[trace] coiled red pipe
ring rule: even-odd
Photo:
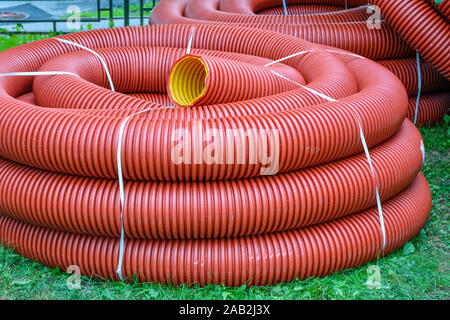
[[[376,61],[380,64],[396,75],[400,79],[409,95],[416,96],[418,91],[418,70],[416,58],[408,58],[406,59],[386,60]],[[450,82],[445,79],[441,74],[428,63],[423,60],[420,61],[421,79],[421,90],[423,94],[447,91],[450,89]]]
[[[432,1],[433,6],[448,20],[446,21],[450,21],[450,2],[448,1],[442,1],[439,5],[433,0],[428,0],[429,4]]]
[[[240,24],[245,26],[268,30],[295,36],[308,41],[339,48],[359,54],[372,59],[391,59],[411,56],[413,52],[400,37],[382,22],[379,29],[374,29],[368,32],[367,21],[371,15],[367,13],[366,7],[349,11],[341,11],[323,14],[290,16],[259,16],[252,12],[260,7],[254,5],[255,1],[246,1],[194,0],[164,0],[159,2],[153,11],[149,22],[153,24],[182,23],[201,24],[214,22]],[[268,7],[270,1],[259,1]],[[279,1],[274,5],[280,5]]]
[[[423,142],[416,128],[406,119],[408,97],[401,81],[383,67],[367,59],[328,51],[323,47],[282,34],[236,26],[215,25],[162,25],[149,27],[107,29],[60,36],[90,48],[103,57],[117,91],[111,91],[104,68],[96,55],[49,38],[0,53],[0,73],[44,71],[65,71],[73,74],[29,77],[0,77],[0,240],[20,253],[50,266],[80,265],[83,274],[115,279],[119,253],[120,217],[121,213],[117,180],[119,131],[123,128],[121,167],[126,180],[124,209],[125,247],[123,273],[129,280],[134,273],[142,281],[183,283],[268,284],[321,275],[358,265],[399,248],[422,228],[430,212],[430,191],[423,176],[417,176],[423,161]],[[279,170],[274,175],[262,176],[263,162],[244,162],[218,163],[196,162],[174,163],[171,154],[177,129],[187,129],[189,146],[202,147],[206,144],[199,133],[213,128],[221,140],[227,138],[227,129],[277,130],[279,134]],[[242,73],[235,78],[251,80],[242,89],[243,96],[216,105],[214,94],[199,106],[158,109],[166,104],[170,71],[185,54],[188,46],[192,48],[190,54],[212,62],[229,60],[228,67],[208,68],[211,75]],[[274,72],[296,80],[297,86],[291,88],[292,81],[266,96],[262,91],[252,94],[252,69],[260,71],[271,85],[279,86],[272,76]],[[383,238],[375,199],[375,187],[380,190],[386,224],[386,249],[382,250]],[[360,129],[364,134],[371,152],[374,169],[373,175],[362,148]],[[249,155],[257,145],[245,139],[244,154]],[[279,62],[275,61],[303,51],[307,52]],[[122,127],[128,116],[148,110],[132,118]]]
[[[448,80],[450,80],[450,54],[448,49],[450,46],[450,27],[447,21],[428,4],[422,0],[397,1],[395,5],[390,4],[389,1],[379,0],[373,0],[373,4],[378,5],[381,9],[386,20],[393,29],[405,39],[413,48],[417,49],[423,58],[434,66]]]
[[[450,107],[450,92],[444,92],[440,93],[436,93],[424,95],[420,97],[418,109],[417,124],[421,126],[429,126],[434,124],[440,122],[443,118],[448,112]],[[418,98],[412,97],[409,99],[408,118],[413,120],[415,116],[416,102]]]
[[[172,151],[176,143],[176,129],[185,129],[191,134],[199,125],[206,130],[217,130],[226,142],[224,128],[241,129],[279,129],[280,149],[279,173],[285,172],[336,160],[362,151],[358,126],[355,116],[359,118],[370,146],[383,142],[398,130],[407,112],[407,96],[400,81],[378,65],[368,60],[342,55],[338,59],[332,54],[320,50],[293,58],[285,64],[296,67],[308,82],[308,87],[337,99],[349,96],[345,101],[325,103],[324,99],[302,88],[279,95],[233,103],[193,108],[162,109],[131,119],[124,133],[122,158],[124,178],[136,180],[216,180],[259,176],[262,162],[235,166],[224,163],[200,164],[175,164],[171,161]],[[97,79],[87,76],[88,81],[80,77],[62,75],[36,78],[33,85],[38,103],[49,108],[39,108],[25,104],[11,98],[30,91],[31,79],[3,79],[1,122],[0,155],[7,159],[47,170],[94,177],[116,178],[117,134],[122,117],[136,111],[159,106],[99,87],[99,84],[109,88],[103,71],[96,71]],[[193,38],[193,45],[211,49],[222,46],[207,34],[223,32],[222,43],[229,43],[228,47],[235,52],[258,55],[275,60],[297,52],[316,48],[314,45],[279,34],[242,28],[232,28],[225,26],[199,26]],[[6,51],[0,55],[1,60],[20,61],[20,68],[2,65],[3,72],[14,72],[32,69],[44,71],[49,69],[35,62],[55,58],[75,63],[74,54],[61,54],[74,49],[51,39],[34,48],[23,47]],[[111,48],[104,56],[115,82],[125,83],[129,90],[138,90],[138,83],[131,78],[136,76],[123,60],[133,61],[131,55],[140,53],[141,49],[120,50]],[[153,46],[177,46],[181,38],[189,39],[192,29],[188,26],[158,26],[148,29],[135,29],[137,39],[152,37]],[[95,49],[97,38],[104,38],[104,33],[96,32],[88,35],[66,36]],[[136,57],[134,65],[143,76],[153,74],[145,68],[151,64]],[[87,70],[103,70],[100,62],[91,56],[89,63],[95,63]],[[122,40],[109,39],[101,46],[121,46]],[[252,34],[252,43],[241,41],[242,34]],[[264,49],[281,45],[285,49],[272,52]],[[190,134],[191,145],[197,145],[199,137]],[[19,57],[26,53],[30,57],[23,63]],[[56,86],[66,94],[60,95],[54,90]],[[148,90],[155,89],[149,77]],[[55,135],[55,129],[62,125],[64,129]],[[71,112],[69,108],[86,108]],[[135,132],[146,132],[142,135],[135,136]],[[249,154],[247,142],[244,154]],[[358,86],[361,91],[352,95]],[[78,150],[89,150],[81,155]],[[158,34],[166,35],[161,41]],[[173,60],[179,58],[174,51]],[[98,137],[108,137],[99,141]],[[46,52],[41,49],[52,48]]]
[[[421,173],[412,185],[394,199],[384,204],[384,209],[387,243],[384,252],[380,246],[381,234],[376,210],[370,209],[361,213],[327,223],[287,232],[273,233],[259,236],[223,239],[178,241],[174,240],[129,240],[125,241],[124,274],[130,280],[134,274],[136,280],[144,282],[156,282],[177,284],[181,283],[205,285],[211,283],[231,286],[250,285],[263,285],[322,276],[341,270],[364,264],[399,248],[421,230],[427,220],[431,205],[430,190],[424,177]],[[119,239],[80,235],[56,231],[24,223],[2,216],[0,220],[0,237],[4,245],[13,247],[18,253],[51,267],[58,267],[64,270],[71,265],[78,265],[83,275],[101,277],[105,279],[118,279],[115,273],[118,256]]]
[[[177,239],[210,238],[250,235],[294,229],[330,220],[360,211],[375,205],[375,192],[371,173],[363,154],[348,159],[301,171],[254,179],[228,181],[212,183],[188,183],[181,185],[169,183],[127,183],[125,190],[130,200],[125,204],[125,229],[127,237],[149,239]],[[1,196],[0,211],[6,215],[33,224],[71,232],[116,237],[120,236],[120,216],[119,189],[116,181],[94,180],[44,172],[5,161],[0,161],[0,192]],[[422,167],[421,136],[410,122],[405,122],[399,132],[388,142],[373,149],[371,154],[383,201],[398,193],[410,184]]]

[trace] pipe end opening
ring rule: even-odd
[[[206,79],[208,75],[208,70],[205,62],[200,57],[188,55],[182,58],[175,64],[169,78],[169,93],[173,101],[180,106],[192,106],[197,101],[204,96],[206,89]]]

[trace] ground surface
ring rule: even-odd
[[[105,282],[82,278],[81,289],[69,289],[67,285],[70,275],[56,269],[50,269],[20,256],[0,246],[0,299],[450,299],[449,252],[450,243],[449,220],[450,177],[449,150],[450,146],[449,131],[450,119],[448,115],[442,124],[433,128],[421,129],[427,150],[426,162],[423,170],[431,187],[433,198],[433,207],[430,218],[424,230],[403,248],[385,258],[373,262],[354,270],[348,270],[320,279],[313,279],[274,286],[248,288],[244,287],[234,288],[227,288],[220,286],[209,286],[204,288],[168,287],[152,284],[129,284]],[[38,36],[19,35],[15,36],[0,37],[0,51],[22,43],[37,40]],[[365,285],[373,269],[369,266],[379,266],[381,278],[381,288],[375,289]]]

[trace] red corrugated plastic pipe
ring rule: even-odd
[[[205,184],[192,182],[183,184],[143,182],[130,182],[125,185],[125,192],[129,200],[125,204],[125,229],[127,237],[149,239],[184,239],[241,236],[289,230],[327,221],[363,210],[375,205],[375,188],[365,155],[360,154],[352,158],[305,170],[253,179],[225,181]],[[118,237],[120,233],[120,212],[119,189],[116,181],[84,178],[51,173],[29,168],[3,160],[0,164],[0,212],[11,217],[37,225],[71,232]],[[417,175],[422,165],[421,137],[417,129],[409,122],[405,122],[398,134],[386,143],[374,148],[371,153],[383,201],[391,198],[408,186]]]
[[[0,240],[24,255],[53,267],[78,264],[84,274],[115,279],[119,255],[120,207],[117,183],[117,174],[118,136],[126,117],[144,110],[148,111],[129,119],[123,131],[122,166],[125,180],[124,224],[126,237],[123,271],[126,278],[136,275],[140,280],[181,283],[269,284],[325,274],[361,264],[400,247],[422,228],[430,212],[430,191],[423,175],[416,177],[423,160],[423,142],[416,128],[406,118],[408,98],[400,80],[381,66],[367,59],[329,52],[326,48],[284,35],[250,28],[214,25],[166,25],[149,27],[105,29],[62,36],[96,51],[105,61],[117,91],[111,92],[104,69],[97,56],[51,38],[0,52],[0,73],[40,71],[66,71],[74,74],[28,77],[0,77],[0,158],[1,185],[0,190]],[[265,68],[298,80],[298,88],[285,87],[267,96],[244,95],[247,100],[169,109],[147,110],[164,106],[147,100],[155,98],[166,103],[170,69],[185,54],[188,46],[192,54],[213,61],[231,60],[229,73],[239,72],[238,66],[260,70]],[[236,156],[231,163],[175,163],[172,157],[177,129],[187,129],[187,144],[195,148],[208,144],[200,136],[209,128],[218,133],[218,141],[228,138],[226,129],[275,131],[279,133],[279,170],[272,176],[261,176],[265,163],[236,162]],[[386,249],[382,250],[383,241],[378,211],[374,207],[376,185],[380,190],[386,227]],[[364,132],[373,159],[375,179],[362,149],[360,129]],[[258,144],[245,139],[244,154],[249,155]],[[303,51],[309,51],[278,63],[272,62]],[[242,79],[254,75],[247,70]],[[217,151],[228,152],[219,145]]]
[[[314,51],[285,61],[307,80],[309,88],[340,100],[330,102],[302,88],[274,95],[238,102],[193,108],[162,109],[131,119],[125,129],[122,153],[124,178],[138,180],[217,180],[258,176],[265,165],[259,159],[255,165],[247,161],[239,166],[226,163],[198,164],[192,158],[190,163],[175,164],[171,161],[173,148],[177,145],[177,129],[186,129],[192,145],[198,145],[202,137],[192,134],[199,127],[219,132],[223,140],[227,139],[225,128],[238,129],[278,130],[280,145],[279,173],[285,172],[344,158],[362,151],[357,116],[362,124],[369,147],[387,140],[398,130],[407,112],[407,95],[399,80],[372,61],[344,55],[335,56],[310,43],[267,31],[223,26],[198,26],[193,36],[193,47],[228,50],[247,55],[258,55],[266,59],[276,60],[297,52],[314,49]],[[11,61],[1,66],[2,73],[29,70],[54,70],[58,64],[80,73],[80,77],[68,75],[35,77],[33,88],[38,104],[48,108],[40,108],[12,98],[30,91],[31,78],[2,78],[0,95],[1,99],[0,156],[27,165],[53,171],[96,177],[117,178],[116,158],[118,131],[123,117],[137,111],[160,106],[116,92],[111,92],[99,60],[90,53],[71,53],[75,48],[50,39],[41,42],[36,46],[25,46],[3,52],[0,56],[1,61]],[[169,69],[169,65],[149,62],[165,58],[175,61],[182,55],[182,51],[171,48],[161,49],[156,54],[141,48],[99,50],[107,63],[118,90],[152,91],[165,86],[158,71]],[[190,26],[169,26],[165,25],[146,29],[134,28],[137,47],[144,41],[151,46],[186,46],[192,30]],[[130,29],[119,29],[65,37],[92,47],[134,45],[130,40],[122,40]],[[247,141],[244,145],[245,154],[249,153],[250,146]],[[223,33],[219,42],[211,35]],[[241,40],[251,35],[251,42]],[[142,74],[141,82],[135,80]],[[62,125],[63,130],[54,131]],[[22,61],[24,54],[29,58]]]
[[[315,14],[319,13],[332,12],[341,11],[342,7],[338,6],[324,5],[316,4],[318,5],[296,5],[290,4],[292,5],[288,5],[288,13],[292,15],[296,15]],[[262,15],[275,15],[275,16],[284,14],[284,8],[278,6],[260,10],[255,12],[255,14]]]
[[[450,80],[450,52],[448,48],[450,47],[450,26],[448,22],[426,2],[421,0],[396,1],[394,5],[391,1],[379,0],[372,0],[373,4],[378,5],[381,9],[383,13],[383,17],[392,28],[415,49],[417,49],[422,57],[436,68],[448,80]]]
[[[406,59],[382,60],[377,62],[392,72],[401,80],[404,85],[408,95],[417,95],[418,89],[418,79],[419,81],[417,62],[416,58],[408,58]],[[421,82],[421,90],[422,94],[431,93],[441,91],[448,91],[450,88],[450,82],[445,79],[441,74],[428,63],[423,60],[420,60]]]
[[[182,23],[199,24],[224,23],[235,24],[278,32],[298,37],[305,40],[339,48],[359,54],[372,59],[391,59],[411,56],[413,52],[401,38],[381,21],[379,29],[368,29],[367,22],[373,13],[368,12],[366,7],[344,11],[333,12],[322,14],[278,16],[263,16],[254,14],[254,10],[276,6],[280,6],[280,2],[247,0],[242,1],[198,0],[164,0],[159,2],[153,11],[150,20],[150,24],[167,24]],[[325,1],[324,3],[337,3],[343,6],[345,1]],[[354,4],[366,5],[365,0]],[[301,3],[309,3],[305,1]]]
[[[384,210],[387,239],[385,250],[381,250],[381,236],[378,215],[375,208],[328,223],[287,232],[269,234],[258,236],[222,239],[177,241],[173,240],[129,240],[125,241],[124,274],[127,279],[136,279],[142,282],[158,282],[177,285],[181,283],[205,285],[211,283],[231,286],[272,284],[327,275],[335,271],[355,267],[389,253],[401,247],[423,228],[431,209],[431,194],[425,179],[421,173],[413,184],[400,195],[384,204]],[[4,245],[13,247],[18,253],[51,267],[58,267],[63,270],[72,265],[80,266],[82,275],[118,280],[116,272],[119,248],[119,239],[80,235],[56,231],[27,224],[2,216],[0,220],[0,238]]]
[[[168,93],[171,99],[179,106],[197,106],[218,104],[248,100],[265,96],[270,96],[299,88],[294,82],[305,85],[305,81],[299,73],[290,75],[292,83],[274,74],[270,68],[253,64],[213,57],[194,55],[185,55],[177,61],[173,65],[169,78]]]

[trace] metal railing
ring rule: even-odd
[[[101,0],[96,0],[97,5],[95,17],[80,17],[78,21],[87,23],[94,22],[99,22],[107,20],[112,22],[123,19],[123,26],[130,26],[130,19],[139,19],[139,25],[145,25],[147,21],[148,15],[153,9],[159,0],[139,0],[139,6],[138,15],[130,16],[130,0],[123,0],[123,15],[115,16],[114,11],[115,8],[113,4],[113,0],[109,0],[107,7],[101,7]],[[2,24],[6,24],[11,25],[11,24],[46,23],[52,23],[52,28],[54,33],[58,33],[57,27],[58,23],[66,22],[67,18],[57,18],[41,19],[24,19],[16,20],[12,19],[2,20],[0,17],[0,29],[2,28]],[[28,30],[21,32],[34,33],[44,33],[42,32],[35,32]],[[101,14],[103,12],[108,12],[107,16]],[[25,1],[19,1],[23,3],[25,2],[29,4],[31,2]],[[13,33],[19,33],[22,31],[17,31]]]

